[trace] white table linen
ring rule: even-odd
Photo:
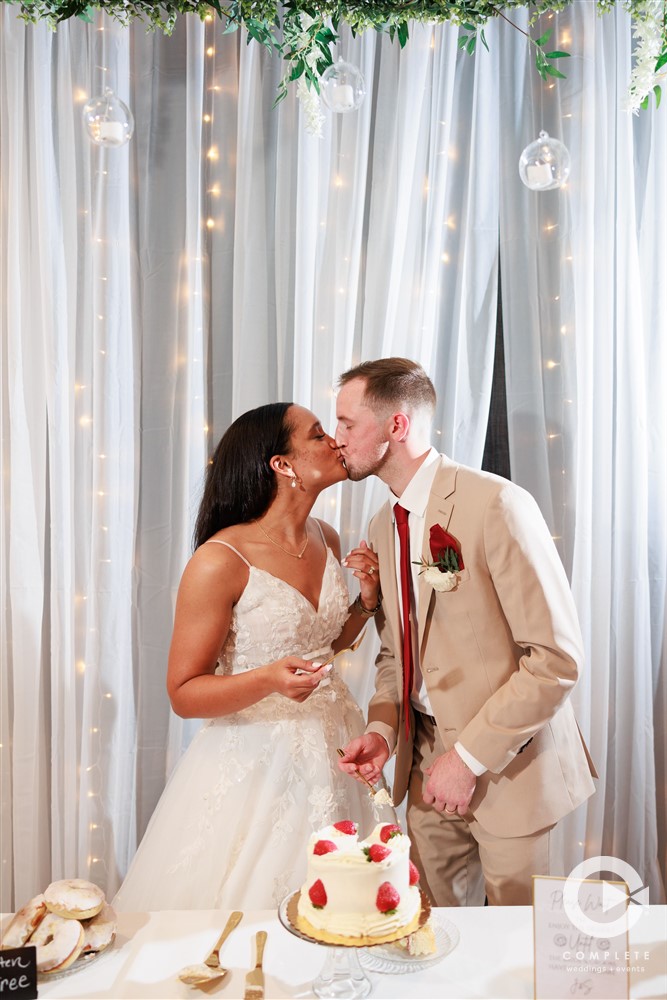
[[[39,984],[39,996],[45,1000],[111,1000],[173,1000],[194,1000],[207,994],[189,988],[176,978],[181,967],[203,960],[228,918],[228,911],[166,911],[150,913],[120,915],[116,944],[89,967],[64,978]],[[409,974],[390,975],[366,971],[373,985],[372,998],[439,998],[492,998],[496,1000],[520,1000],[533,997],[533,950],[532,907],[445,908],[433,910],[436,921],[440,915],[455,924],[461,934],[458,945],[435,966]],[[243,998],[245,974],[254,963],[254,934],[262,928],[269,932],[264,961],[266,976],[266,1000],[280,1000],[312,997],[312,981],[320,973],[325,957],[324,948],[299,939],[282,927],[275,911],[248,912],[222,948],[222,964],[231,971],[209,995],[224,1000]],[[630,931],[630,948],[640,952],[643,957],[630,963],[643,967],[643,972],[631,973],[631,999],[666,997],[667,993],[667,906],[651,906]]]

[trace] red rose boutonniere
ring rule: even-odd
[[[453,536],[438,524],[434,524],[430,530],[430,546],[433,562],[422,559],[417,563],[422,567],[419,574],[424,573],[424,578],[436,591],[443,592],[455,589],[459,581],[458,573],[465,568],[459,543]]]

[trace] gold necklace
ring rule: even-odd
[[[271,542],[287,554],[294,558],[301,559],[303,556],[308,545],[309,539],[307,528],[306,529],[306,536],[305,541],[299,553],[294,553],[286,548],[278,542],[263,528],[262,524],[258,520],[257,524],[260,529],[270,542]]]

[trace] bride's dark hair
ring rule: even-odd
[[[276,476],[269,463],[272,456],[288,453],[292,427],[287,415],[292,402],[279,402],[258,407],[243,414],[232,423],[221,439],[208,466],[203,494],[194,528],[193,545],[195,550],[222,528],[256,519],[264,513],[275,496],[277,489]]]

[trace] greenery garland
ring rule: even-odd
[[[164,0],[160,3],[141,0],[3,0],[17,5],[23,18],[29,21],[45,20],[53,26],[74,16],[91,21],[95,9],[100,9],[127,26],[134,19],[143,20],[151,27],[171,34],[179,14],[197,14],[201,19],[214,14],[226,23],[226,33],[244,26],[249,42],[253,40],[278,53],[288,64],[275,101],[280,101],[286,94],[289,83],[303,77],[309,87],[319,93],[319,78],[333,60],[332,47],[337,41],[339,25],[344,20],[355,36],[369,29],[386,32],[403,47],[409,39],[409,22],[450,22],[460,27],[459,46],[472,56],[479,40],[488,49],[483,28],[491,18],[501,18],[520,30],[511,20],[511,8],[530,8],[530,27],[546,12],[562,10],[575,0],[503,0],[502,5],[483,0],[300,0],[286,0],[282,4],[271,0]],[[628,107],[633,111],[647,107],[651,91],[659,107],[661,96],[661,81],[667,61],[666,0],[617,0],[631,15],[635,40],[635,63],[629,89]],[[555,63],[570,54],[549,46],[550,29],[535,38],[523,31],[534,50],[536,68],[542,78],[564,76]],[[603,13],[614,7],[616,0],[595,0],[599,12]]]

